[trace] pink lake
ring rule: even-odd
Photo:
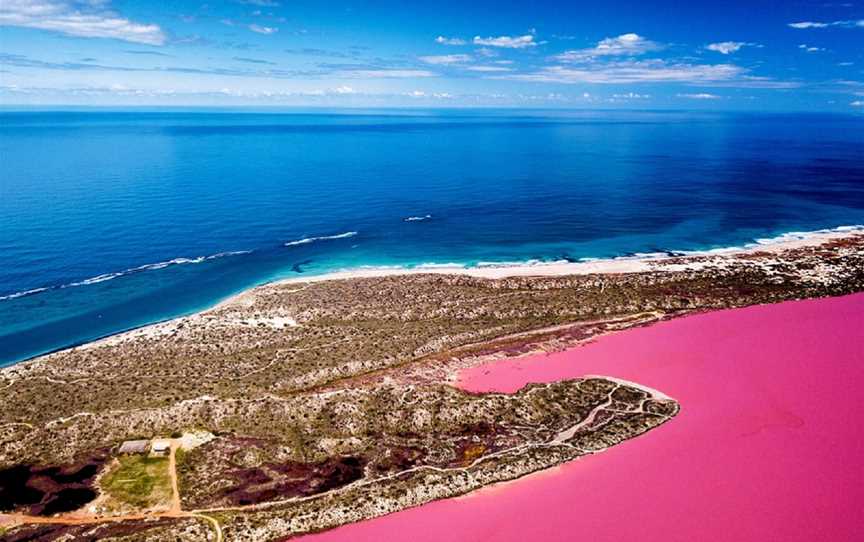
[[[841,298],[786,303],[698,315],[603,337],[591,344],[565,352],[507,360],[466,371],[461,384],[468,390],[514,391],[525,384],[594,375],[606,375],[630,380],[662,391],[682,403],[681,415],[661,427],[600,454],[459,498],[436,502],[383,517],[303,538],[307,542],[350,541],[592,541],[766,541],[801,542],[862,540],[864,517],[864,293]]]

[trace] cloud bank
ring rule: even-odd
[[[566,51],[556,56],[557,60],[564,62],[577,62],[589,60],[598,57],[625,56],[637,56],[652,51],[662,49],[661,45],[635,33],[627,33],[614,37],[606,38],[600,41],[593,47]]]
[[[726,41],[722,42],[712,43],[706,46],[706,49],[726,55],[734,53],[745,47],[758,47],[757,44],[747,42]]]
[[[483,46],[504,48],[519,49],[527,48],[536,46],[537,44],[534,40],[534,34],[529,34],[520,36],[508,36],[488,37],[484,38],[480,36],[475,36],[472,41],[473,44]]]
[[[827,22],[801,21],[803,22],[788,23],[788,26],[795,29],[819,29],[832,27],[859,28],[864,28],[864,19],[859,20],[843,20]]]
[[[91,38],[110,38],[129,42],[153,45],[163,45],[167,38],[159,25],[135,23],[110,10],[110,0],[1,0],[0,5],[0,26],[24,27],[58,32],[66,35]]]
[[[572,67],[559,65],[545,67],[532,73],[511,75],[501,77],[516,80],[573,84],[618,84],[672,82],[685,83],[695,83],[733,81],[745,72],[743,68],[729,64],[697,64],[668,62],[661,60],[650,60],[636,61],[630,60],[597,65]]]

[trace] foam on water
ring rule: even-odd
[[[295,246],[313,243],[317,241],[329,240],[333,240],[353,237],[357,235],[358,232],[354,231],[347,232],[329,236],[325,236],[309,237],[284,243],[284,246]]]
[[[429,263],[424,263],[414,266],[415,269],[463,269],[467,267],[466,264],[458,263],[455,262],[443,263],[427,262]]]
[[[403,219],[406,222],[411,222],[424,221],[432,218],[432,214],[425,214],[427,215],[417,216],[410,216]]]
[[[608,261],[631,261],[662,259],[671,255],[692,256],[709,256],[724,255],[751,249],[796,241],[803,241],[834,233],[864,232],[864,225],[847,225],[805,232],[797,231],[780,234],[772,237],[758,238],[752,242],[739,245],[712,248],[701,250],[672,250],[661,252],[640,252],[608,258],[592,257],[579,258],[578,262],[593,263]],[[66,288],[93,285],[136,273],[159,270],[176,265],[197,264],[229,256],[249,254],[253,251],[229,251],[206,256],[191,258],[182,257],[160,262],[143,265],[117,272],[106,273],[82,280],[55,286],[41,287],[0,296],[0,301],[10,300],[42,293],[57,288]],[[334,271],[327,270],[322,273],[336,272],[343,273],[355,270],[370,271],[378,270],[389,271],[404,269],[427,269],[431,270],[476,268],[485,269],[505,269],[511,267],[538,267],[571,263],[571,260],[561,259],[548,260],[536,259],[510,261],[448,262],[427,262],[416,264],[360,265],[339,268]],[[310,244],[316,241],[340,239],[356,236],[358,232],[347,232],[336,235],[313,237],[285,243],[285,247]]]
[[[27,296],[32,295],[48,290],[48,287],[41,287],[14,293],[2,296],[0,296],[0,301],[5,300],[9,300]]]
[[[51,286],[42,287],[0,296],[0,301],[14,299],[49,291],[53,289],[61,289],[98,284],[121,277],[146,271],[154,271],[177,265],[197,264],[229,256],[248,254],[252,251],[232,251],[191,258],[180,257],[165,261],[142,265],[121,271],[106,273],[78,281]]]

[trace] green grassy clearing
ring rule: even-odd
[[[169,463],[168,458],[161,457],[155,458],[144,456],[134,455],[119,457],[119,466],[106,475],[101,484],[104,490],[112,497],[122,502],[141,508],[147,508],[152,506],[169,502],[171,498],[171,483],[168,469]]]

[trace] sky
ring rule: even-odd
[[[838,1],[566,1],[475,1],[317,0],[0,0],[0,105],[63,105],[413,107],[496,107],[749,110],[851,112],[864,113],[864,0]]]

